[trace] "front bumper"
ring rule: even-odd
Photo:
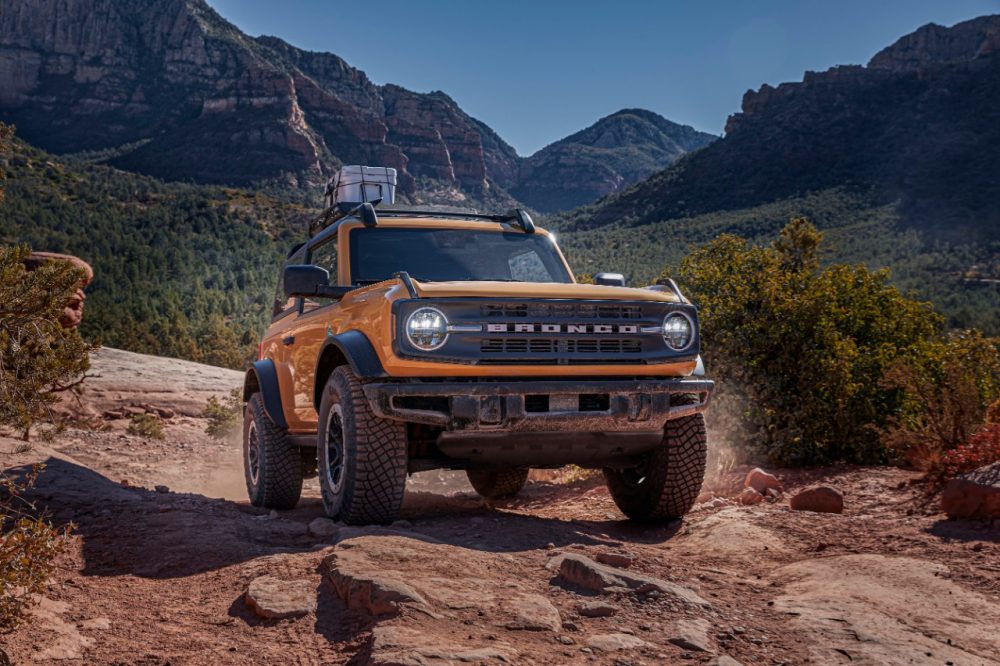
[[[621,380],[559,380],[487,382],[382,382],[364,385],[364,391],[375,413],[384,418],[436,426],[450,432],[649,432],[661,430],[666,421],[702,412],[707,408],[715,382],[698,378],[670,379],[650,379]],[[673,397],[679,394],[694,396],[681,401]]]

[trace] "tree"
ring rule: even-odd
[[[79,384],[89,366],[89,346],[75,329],[64,329],[59,321],[66,304],[75,293],[83,278],[83,271],[68,263],[53,261],[47,262],[30,272],[23,263],[31,251],[24,245],[14,247],[0,246],[0,425],[15,426],[28,440],[32,425],[48,414],[59,393]]]
[[[738,236],[724,235],[689,254],[682,262],[678,274],[700,308],[705,363],[720,381],[719,400],[737,410],[740,426],[732,439],[782,464],[820,464],[833,461],[882,462],[888,457],[875,429],[900,408],[900,392],[879,383],[886,369],[918,345],[939,335],[941,320],[927,304],[910,300],[889,284],[887,271],[872,272],[863,266],[835,265],[820,271],[817,255],[823,236],[806,220],[794,219],[778,240],[768,246],[755,246]]]

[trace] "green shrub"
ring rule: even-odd
[[[700,308],[704,357],[711,374],[720,381],[719,398],[739,413],[739,426],[731,435],[733,441],[780,464],[821,464],[839,460],[862,463],[884,462],[888,457],[877,430],[901,406],[901,392],[880,382],[887,369],[921,345],[938,337],[942,323],[929,305],[910,300],[889,284],[887,271],[873,272],[862,266],[835,265],[821,271],[816,254],[823,236],[805,219],[795,219],[783,230],[779,239],[769,246],[755,246],[736,236],[726,234],[689,254],[682,262],[677,275]]]
[[[165,438],[165,431],[162,422],[158,416],[151,414],[138,414],[132,416],[127,429],[128,434],[151,439],[161,440]]]
[[[54,559],[65,547],[68,528],[58,532],[42,517],[34,515],[33,507],[22,495],[35,481],[43,466],[37,465],[20,481],[0,473],[0,572],[0,631],[6,631],[15,627],[26,617],[29,605],[45,591],[48,580],[54,568]]]
[[[31,428],[40,419],[51,416],[50,409],[60,393],[77,385],[89,367],[89,346],[75,329],[63,329],[59,322],[65,305],[75,293],[83,276],[82,271],[65,262],[47,262],[29,273],[24,266],[24,261],[31,251],[24,245],[15,247],[0,246],[0,424],[16,427],[27,441]]]
[[[204,432],[214,439],[221,440],[228,438],[239,430],[240,424],[240,417],[243,410],[242,393],[240,389],[233,389],[221,402],[215,395],[209,398],[202,414],[209,421]]]
[[[966,445],[990,418],[989,406],[1000,398],[1000,339],[985,338],[977,331],[954,332],[945,339],[929,341],[919,346],[907,357],[898,359],[887,371],[882,381],[883,386],[901,391],[903,399],[897,412],[890,417],[880,434],[885,445],[904,461],[927,472],[930,480],[941,481],[954,466],[944,464],[948,453]]]

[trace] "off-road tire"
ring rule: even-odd
[[[319,476],[324,508],[329,517],[353,524],[389,523],[397,516],[404,495],[407,469],[407,441],[405,425],[401,422],[380,418],[371,409],[362,389],[362,381],[346,366],[340,366],[332,373],[324,388],[321,400],[317,438]],[[331,426],[340,432],[340,445],[332,449],[327,446]],[[336,448],[340,448],[340,459],[333,458],[334,466],[341,468],[337,477],[331,467],[331,451],[336,456]]]
[[[487,499],[498,499],[516,496],[526,483],[529,473],[529,468],[518,467],[504,470],[467,470],[467,476],[470,483],[477,493]]]
[[[303,478],[301,458],[299,448],[290,442],[285,431],[275,426],[266,413],[261,395],[255,392],[247,403],[244,416],[243,431],[244,470],[249,499],[254,506],[285,510],[294,508],[300,498]],[[250,451],[255,448],[256,474]]]
[[[668,421],[664,428],[663,444],[645,455],[642,468],[637,470],[604,469],[604,475],[611,495],[619,509],[631,519],[642,521],[662,521],[680,518],[691,509],[700,491],[704,479],[707,457],[707,442],[704,415],[695,415]]]

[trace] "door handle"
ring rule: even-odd
[[[295,340],[295,336],[289,336],[282,339],[282,343],[287,346],[294,344]]]

